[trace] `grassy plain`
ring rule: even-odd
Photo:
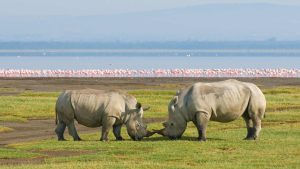
[[[81,142],[65,141],[67,142],[59,142],[54,139],[43,140],[39,141],[6,145],[0,149],[0,168],[299,168],[300,162],[300,87],[278,87],[263,89],[268,103],[266,117],[263,121],[263,127],[260,138],[255,141],[246,141],[242,140],[246,134],[245,124],[242,119],[226,124],[214,122],[210,122],[207,133],[208,137],[208,142],[199,142],[194,139],[198,136],[195,128],[190,122],[182,140],[172,141],[157,135],[139,142],[131,141],[123,127],[122,134],[127,140],[121,142],[115,141],[111,132],[109,142],[103,142],[97,141],[99,138],[99,133],[80,135],[85,140]],[[59,93],[55,92],[31,92],[27,91],[13,96],[0,96],[0,121],[16,121],[25,122],[29,119],[54,118],[54,107],[56,98]],[[169,101],[175,93],[175,90],[133,90],[128,92],[133,95],[141,102],[151,106],[151,109],[145,113],[145,118],[167,118],[167,105]],[[18,161],[27,161],[27,163],[22,165],[1,164],[1,162],[10,160],[19,164]],[[147,128],[154,129],[162,128],[161,123],[150,123]],[[68,135],[67,139],[72,140]]]

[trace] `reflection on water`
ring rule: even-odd
[[[84,50],[82,49],[62,50],[5,50],[1,49],[0,52],[0,68],[5,69],[88,69],[155,69],[160,68],[167,69],[182,68],[197,69],[220,68],[300,68],[300,50],[295,49],[291,50],[285,49],[270,50],[266,49],[248,50],[242,49],[220,50],[157,50],[153,49],[143,50],[113,50],[109,49],[105,50]]]

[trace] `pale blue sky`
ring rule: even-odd
[[[0,0],[0,41],[183,41],[187,40],[210,41],[253,40],[265,40],[269,39],[286,40],[300,40],[300,0]]]
[[[300,0],[0,0],[0,17],[11,16],[21,16],[60,15],[76,16],[89,15],[106,15],[115,14],[136,12],[157,10],[162,9],[182,7],[212,3],[266,3],[277,4],[296,5],[300,5]]]

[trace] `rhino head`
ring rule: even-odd
[[[142,137],[149,137],[156,133],[147,130],[147,125],[144,124],[142,120],[144,111],[145,111],[151,108],[149,107],[145,107],[144,109],[140,103],[137,103],[135,109],[131,109],[130,111],[130,115],[126,123],[127,132],[130,137],[134,140],[140,140],[144,138]]]
[[[160,130],[154,130],[154,132],[159,134],[170,138],[171,139],[177,139],[181,137],[185,130],[187,125],[187,123],[183,116],[182,115],[178,106],[178,96],[174,96],[174,97],[170,102],[168,106],[168,111],[169,117],[168,121],[164,122],[163,124],[164,128]]]

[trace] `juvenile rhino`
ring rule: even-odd
[[[266,105],[266,101],[264,96],[260,89],[256,85],[235,80],[226,80],[224,81],[209,83],[196,83],[192,86],[178,92],[170,102],[168,107],[169,117],[168,121],[163,124],[164,128],[160,130],[156,130],[157,133],[172,139],[180,138],[186,129],[187,122],[192,121],[198,129],[199,139],[201,141],[206,141],[206,130],[209,120],[221,122],[230,122],[242,116],[246,123],[247,131],[247,135],[245,139],[252,140],[257,138],[261,129],[261,121],[264,116]]]
[[[124,93],[118,92],[111,92],[95,90],[76,90],[72,91],[66,91],[61,93],[56,102],[56,121],[57,127],[55,130],[59,140],[65,140],[63,134],[67,125],[69,133],[75,141],[81,140],[77,133],[73,120],[77,120],[79,124],[89,127],[97,127],[102,126],[102,131],[101,140],[105,141],[108,140],[108,134],[111,128],[113,128],[113,133],[117,140],[124,140],[121,136],[121,128],[124,123],[126,125],[128,134],[133,140],[140,140],[144,137],[148,137],[154,134],[146,130],[146,126],[142,122],[143,111],[150,108],[143,108],[134,97]]]

